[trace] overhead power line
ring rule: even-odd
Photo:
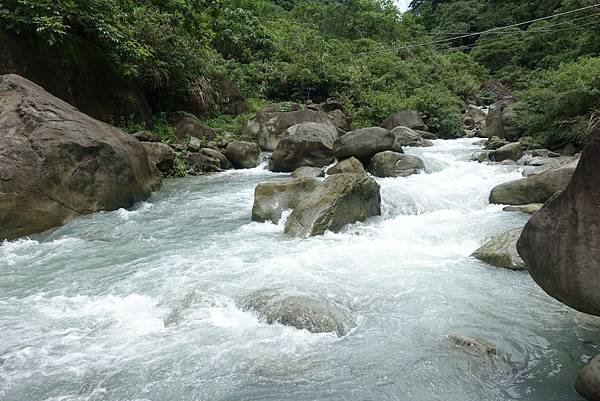
[[[357,53],[359,55],[388,52],[401,50],[437,44],[451,42],[456,40],[485,34],[525,25],[565,15],[567,15],[594,8],[600,6],[600,3],[592,5],[548,16],[509,25],[489,29],[484,31],[466,34],[450,38],[443,39],[417,44],[413,44],[390,48]]]

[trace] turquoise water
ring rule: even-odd
[[[382,187],[383,215],[348,227],[342,232],[304,240],[285,237],[282,225],[249,222],[254,188],[257,182],[285,177],[259,168],[209,176],[167,180],[162,191],[129,210],[100,213],[71,221],[54,231],[0,245],[0,400],[417,400],[421,401],[512,400],[567,401],[579,399],[571,387],[585,359],[600,352],[600,330],[546,295],[525,273],[491,268],[468,256],[490,236],[525,224],[527,215],[503,212],[501,206],[487,204],[487,197],[493,185],[521,177],[518,168],[469,162],[469,155],[476,149],[471,140],[439,141],[431,148],[406,150],[425,159],[429,173],[398,179],[378,179]],[[359,325],[343,338],[328,334],[314,334],[279,325],[270,325],[237,306],[245,295],[264,287],[328,298],[351,309]],[[498,346],[498,358],[483,357],[453,346],[445,337],[451,334],[482,338]]]

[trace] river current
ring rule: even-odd
[[[130,209],[99,213],[71,221],[49,232],[0,245],[0,401],[19,401],[320,400],[483,401],[506,400],[557,401],[580,400],[571,387],[585,360],[600,351],[600,329],[545,294],[526,273],[493,268],[468,256],[491,236],[525,224],[527,215],[503,212],[501,206],[487,204],[488,193],[497,184],[522,177],[518,167],[478,164],[468,160],[477,147],[469,139],[434,141],[435,147],[405,149],[424,159],[429,172],[399,179],[380,179],[383,215],[345,228],[342,232],[309,239],[287,238],[282,225],[249,222],[255,184],[284,177],[260,168],[198,177],[166,180],[161,191]],[[315,334],[276,324],[272,326],[238,306],[241,299],[253,291],[266,288],[318,296],[345,306],[356,316],[357,325],[348,335]],[[454,346],[446,337],[453,334],[483,339],[497,345],[498,357],[485,356]]]

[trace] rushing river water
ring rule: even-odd
[[[349,227],[342,232],[304,240],[284,237],[282,225],[251,223],[250,218],[254,187],[258,182],[286,177],[258,169],[166,181],[163,190],[129,210],[99,213],[72,221],[52,232],[0,245],[0,400],[157,400],[361,400],[478,401],[509,400],[570,401],[579,399],[571,386],[584,360],[599,352],[599,330],[542,292],[526,273],[492,268],[468,256],[490,236],[525,224],[526,215],[503,212],[501,206],[488,205],[487,198],[493,185],[521,177],[518,168],[469,162],[469,155],[476,149],[471,140],[439,141],[431,148],[406,150],[423,158],[431,173],[396,179],[379,179],[382,189],[382,216]],[[348,335],[314,334],[279,325],[268,325],[252,313],[237,308],[241,298],[262,287],[311,294],[330,299],[352,310],[359,324]],[[494,358],[473,354],[450,344],[448,334],[482,338],[497,345],[499,356]]]

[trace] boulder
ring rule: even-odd
[[[576,391],[584,398],[589,401],[600,401],[600,355],[598,355],[588,362],[576,380],[575,387]]]
[[[306,109],[291,111],[272,111],[269,109],[263,109],[257,114],[255,118],[246,122],[242,128],[242,132],[257,140],[261,149],[269,151],[273,151],[276,147],[283,133],[289,128],[295,125],[303,123],[310,122],[325,124],[335,129],[335,125],[331,120],[328,115],[323,112]]]
[[[404,146],[415,147],[430,147],[434,144],[428,140],[422,138],[418,132],[407,127],[399,126],[391,131],[395,138],[394,148],[398,149]]]
[[[335,333],[339,336],[343,336],[356,326],[350,311],[336,303],[323,299],[302,294],[294,294],[290,295],[272,290],[259,290],[247,296],[242,303],[243,309],[254,311],[269,324],[277,323],[314,333]]]
[[[514,98],[504,98],[495,103],[490,106],[486,119],[486,125],[483,131],[484,135],[489,138],[496,136],[502,139],[506,139],[506,128],[507,124],[514,114],[511,106],[512,106],[515,100]]]
[[[503,140],[496,136],[493,137],[489,139],[484,147],[485,150],[496,150],[502,147],[511,143],[511,142]]]
[[[311,178],[324,177],[325,173],[323,169],[318,167],[299,167],[291,173],[291,177],[294,178],[307,178],[305,177]]]
[[[554,194],[565,189],[571,178],[575,169],[571,167],[564,167],[559,169],[549,170],[538,175],[532,176],[502,184],[493,188],[490,194],[489,202],[495,204],[518,205],[524,205],[534,203],[544,203]]]
[[[254,201],[252,211],[252,220],[260,222],[270,221],[276,224],[280,219],[283,211],[295,208],[299,202],[308,196],[320,183],[313,178],[294,178],[260,183],[256,186],[254,194]]]
[[[438,138],[438,136],[430,132],[421,130],[415,130],[423,139],[430,140],[437,140]]]
[[[426,131],[427,127],[422,118],[420,114],[417,110],[407,110],[394,113],[389,116],[382,122],[380,126],[389,130],[391,130],[396,127],[402,126],[417,130],[421,130]]]
[[[527,264],[532,277],[548,294],[569,306],[584,313],[600,316],[600,177],[598,173],[600,166],[600,124],[593,132],[570,182],[564,191],[547,202],[542,209],[529,220],[518,243],[518,251]],[[546,173],[531,178],[540,177]]]
[[[142,143],[120,130],[86,115],[70,105],[46,92],[43,88],[20,76],[9,74],[0,77],[0,188],[0,239],[12,239],[36,233],[62,224],[66,219],[99,211],[130,207],[134,203],[148,198],[151,192],[161,187],[160,173],[150,161]]]
[[[535,158],[549,158],[547,157],[553,158],[562,156],[559,153],[553,152],[547,149],[536,149],[532,150],[531,155]]]
[[[327,174],[330,175],[345,173],[366,175],[366,172],[361,162],[357,159],[353,157],[350,157],[339,162],[327,170]]]
[[[507,160],[517,161],[522,157],[523,153],[521,145],[517,142],[513,143],[507,144],[495,150],[491,157],[490,157],[493,161],[500,162]]]
[[[465,125],[467,125],[467,118],[472,122],[472,127],[477,127],[483,129],[485,126],[487,116],[486,112],[474,105],[467,105],[464,116]]]
[[[349,117],[344,114],[341,110],[335,109],[337,110],[330,111],[328,114],[329,117],[335,125],[338,128],[346,132],[350,130],[352,121]]]
[[[471,256],[493,266],[513,270],[526,270],[525,264],[517,252],[516,244],[521,234],[522,229],[518,228],[507,232],[494,237],[489,240],[482,246],[474,252]]]
[[[269,162],[269,170],[276,172],[291,172],[300,167],[323,167],[330,164],[334,161],[333,144],[337,138],[337,130],[330,125],[315,123],[301,123],[288,128],[282,136],[273,153]]]
[[[519,212],[527,214],[533,214],[537,212],[543,207],[543,203],[531,203],[533,204],[519,205],[515,205],[507,206],[503,208],[503,211],[510,212]]]
[[[161,138],[157,135],[147,131],[140,131],[133,134],[131,135],[135,138],[141,142],[161,142]]]
[[[182,119],[176,124],[174,132],[175,137],[180,140],[184,140],[190,137],[194,137],[202,141],[210,141],[216,138],[216,131],[209,127],[208,127],[198,120],[194,118],[188,117]]]
[[[233,141],[228,144],[223,153],[231,163],[235,169],[245,169],[257,167],[259,162],[260,150],[259,145],[253,142],[237,141]]]
[[[166,172],[172,169],[173,167],[175,157],[175,153],[170,146],[160,142],[142,142],[143,147],[144,147],[149,158],[154,164],[161,172]]]
[[[203,143],[197,138],[192,136],[191,138],[190,136],[187,145],[187,149],[192,152],[198,152],[203,147]]]
[[[218,158],[212,157],[208,155],[196,152],[197,153],[188,153],[183,156],[183,160],[185,164],[186,168],[186,173],[192,175],[196,175],[204,173],[217,172],[223,171],[223,168],[221,168],[221,162]]]
[[[425,169],[425,166],[422,160],[416,156],[408,155],[391,151],[386,151],[377,154],[372,158],[367,170],[376,177],[405,177],[416,174]]]
[[[355,174],[336,174],[327,178],[308,196],[299,203],[288,218],[285,227],[285,234],[300,237],[305,237],[325,234],[326,230],[338,232],[346,225],[365,220],[369,217],[381,214],[380,207],[381,199],[379,186],[375,180],[367,176]]]
[[[219,167],[224,170],[227,170],[232,168],[233,167],[231,163],[227,158],[227,157],[220,152],[216,150],[209,148],[200,148],[199,153],[218,160],[219,162]]]
[[[524,162],[525,166],[523,173],[523,175],[527,177],[540,174],[547,171],[562,168],[570,168],[574,170],[577,166],[580,159],[578,156],[574,157],[567,157],[562,156],[558,157],[549,158],[535,157]]]
[[[488,161],[490,161],[490,157],[493,153],[492,151],[488,151],[484,150],[485,151],[478,151],[473,153],[471,157],[471,160],[476,161],[480,163]]]
[[[341,137],[335,141],[333,150],[336,158],[340,160],[351,157],[355,157],[363,163],[363,165],[367,165],[371,158],[376,154],[380,152],[393,149],[395,141],[395,137],[389,130],[378,127],[371,127],[352,131]]]

